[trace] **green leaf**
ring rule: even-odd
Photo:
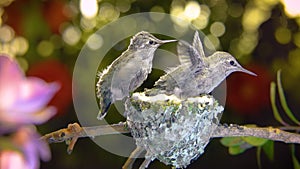
[[[224,146],[228,147],[229,154],[233,155],[237,155],[242,153],[246,150],[252,147],[253,147],[253,146],[245,142],[242,138],[243,137],[226,137],[221,139],[221,142]]]
[[[242,137],[243,140],[249,144],[253,146],[257,146],[256,147],[264,145],[268,140],[263,138],[254,137],[250,136],[246,136],[248,137]]]
[[[242,153],[249,148],[244,148],[238,145],[237,146],[233,146],[229,147],[229,154],[233,155],[237,155]]]
[[[270,89],[270,96],[271,104],[273,112],[274,118],[283,125],[285,125],[286,127],[287,123],[285,122],[284,122],[279,113],[276,105],[276,86],[275,82],[271,82]]]
[[[225,146],[227,147],[238,146],[242,144],[244,144],[244,142],[241,137],[225,137],[221,139],[221,143]]]
[[[277,84],[278,90],[280,101],[281,104],[283,109],[289,118],[295,123],[299,125],[300,125],[300,123],[289,108],[287,104],[283,89],[281,81],[281,70],[278,70],[277,75]]]
[[[296,159],[295,150],[295,145],[293,144],[291,149],[292,153],[292,159],[294,167],[294,169],[300,169],[300,164],[297,158]]]
[[[269,160],[273,161],[274,159],[274,142],[270,140],[268,140],[262,147],[262,148],[264,152],[268,158]]]

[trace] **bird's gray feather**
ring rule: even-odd
[[[195,31],[195,32],[192,45],[193,45],[193,47],[197,50],[199,55],[201,58],[205,58],[205,55],[203,46],[200,38],[199,35],[198,31]]]
[[[200,56],[198,51],[192,46],[186,42],[184,41],[179,41],[177,47],[177,53],[181,64],[191,64],[189,65],[193,66],[197,65],[200,66],[204,64],[203,57]]]
[[[142,30],[131,38],[130,43],[127,50],[122,53],[120,57],[113,61],[111,65],[101,73],[98,81],[96,85],[97,87],[97,97],[99,98],[100,110],[97,118],[101,120],[105,116],[110,105],[111,104],[118,100],[122,100],[130,95],[130,93],[136,89],[146,80],[148,75],[151,71],[152,67],[152,62],[154,55],[155,50],[163,43],[173,42],[175,40],[160,40],[155,37],[149,33]]]
[[[201,41],[199,37],[198,32],[195,32],[193,42],[193,46],[184,41],[179,41],[177,46],[177,50],[178,56],[181,62],[181,65],[169,72],[163,76],[155,83],[154,88],[146,91],[146,94],[151,95],[161,94],[165,94],[169,95],[173,94],[180,98],[185,99],[185,98],[198,96],[201,94],[207,94],[211,92],[217,86],[231,73],[237,71],[241,71],[249,74],[254,75],[253,73],[248,71],[241,67],[233,56],[226,52],[222,52],[218,51],[210,56],[206,57],[203,48]],[[233,62],[235,64],[229,64]]]

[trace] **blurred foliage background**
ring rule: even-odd
[[[44,134],[64,127],[69,123],[77,121],[72,104],[72,72],[77,56],[90,35],[106,24],[124,16],[140,12],[159,12],[171,14],[189,21],[192,27],[205,33],[216,49],[228,51],[236,57],[242,65],[256,73],[258,77],[252,77],[238,73],[230,76],[227,81],[227,98],[226,109],[223,115],[222,123],[255,124],[262,126],[279,126],[272,114],[269,96],[270,82],[275,79],[276,71],[282,68],[282,81],[289,105],[299,120],[300,100],[300,93],[298,89],[300,80],[300,0],[201,0],[197,1],[169,0],[162,1],[156,0],[14,0],[0,0],[0,53],[7,53],[16,58],[29,76],[37,76],[49,81],[59,81],[62,85],[61,90],[50,103],[58,108],[58,115],[46,124],[39,126],[39,130]],[[67,155],[65,144],[57,144],[51,145],[52,155],[52,161],[42,164],[41,168],[45,169],[52,168],[62,169],[120,168],[127,159],[112,154],[102,149],[89,139],[80,139],[71,155]],[[250,150],[238,156],[230,156],[226,148],[221,145],[218,139],[208,145],[207,150],[199,159],[191,164],[188,168],[257,168],[255,150]],[[270,161],[262,154],[262,168],[271,168],[275,169],[292,168],[292,163],[289,146],[281,143],[275,143],[275,161]],[[124,44],[110,50],[111,57],[105,61],[109,64],[126,49],[129,43],[128,38]],[[155,160],[149,168],[170,168]],[[103,43],[100,38],[87,45],[92,48],[99,48],[99,44]],[[117,122],[120,117],[111,113],[107,118]],[[300,154],[299,146],[296,146],[296,154]],[[157,78],[154,71],[153,79]],[[137,165],[142,161],[138,160]]]

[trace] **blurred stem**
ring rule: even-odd
[[[276,86],[275,82],[271,82],[270,89],[270,96],[271,104],[273,112],[273,114],[276,120],[281,123],[281,124],[285,126],[290,126],[285,122],[284,122],[280,115],[276,105]]]
[[[278,70],[277,74],[277,78],[278,92],[281,105],[283,109],[289,118],[295,123],[299,125],[300,125],[300,123],[297,119],[293,114],[289,107],[288,107],[284,93],[281,81],[281,70]]]
[[[291,151],[292,157],[294,168],[295,169],[300,169],[300,164],[297,158],[296,157],[295,149],[295,145],[291,145]]]
[[[261,153],[262,147],[257,147],[256,155],[257,159],[258,168],[261,169],[262,169],[261,162]]]

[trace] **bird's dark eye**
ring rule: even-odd
[[[235,65],[235,62],[232,60],[228,63],[233,66]]]
[[[149,44],[154,45],[152,44],[156,44],[156,42],[155,42],[151,40],[150,39]]]

